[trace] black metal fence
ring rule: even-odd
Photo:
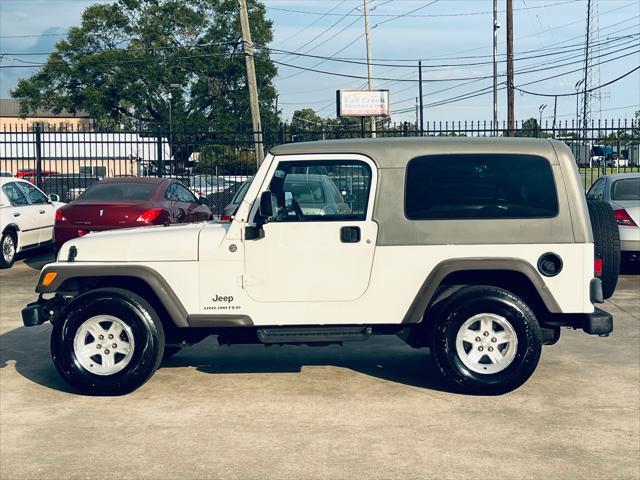
[[[170,137],[162,132],[62,130],[37,127],[33,129],[8,128],[0,132],[0,175],[18,176],[33,182],[47,193],[56,193],[64,201],[71,201],[93,183],[107,177],[128,176],[169,176],[178,178],[201,196],[206,196],[214,214],[219,214],[231,200],[241,183],[256,172],[253,132],[174,132]],[[376,137],[449,136],[474,137],[505,136],[551,138],[565,142],[575,155],[585,190],[600,176],[611,173],[640,171],[640,120],[604,120],[590,123],[586,127],[575,121],[539,124],[535,119],[517,123],[510,132],[505,124],[495,125],[490,122],[427,122],[422,132],[410,123],[395,124],[383,123],[375,133]],[[263,132],[263,141],[267,149],[276,144],[327,139],[372,137],[372,132],[362,128],[360,123],[346,124],[299,125],[295,124],[280,124],[277,130]]]

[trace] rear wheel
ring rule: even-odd
[[[10,230],[3,233],[0,237],[0,268],[10,268],[13,264],[15,260],[16,251],[17,245],[17,241],[15,233]]]
[[[56,369],[70,385],[83,393],[97,395],[117,395],[131,392],[146,382],[159,366],[164,350],[164,334],[161,322],[153,307],[141,297],[129,291],[117,289],[98,289],[81,296],[72,304],[61,319],[54,324],[51,340],[51,354]]]
[[[536,317],[529,307],[518,297],[503,289],[489,286],[464,287],[449,298],[438,316],[432,335],[431,352],[438,368],[447,380],[465,392],[479,394],[498,394],[510,391],[525,383],[535,370],[541,354],[542,336]]]
[[[601,281],[602,279],[603,294],[604,298],[610,298],[614,293],[617,283],[620,265],[620,242],[618,226],[611,206],[605,202],[589,200],[587,203],[591,222],[594,240],[594,255],[596,259],[601,259],[603,264]]]

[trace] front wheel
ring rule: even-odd
[[[164,334],[161,322],[153,307],[141,297],[129,291],[118,289],[98,289],[82,295],[70,306],[61,319],[54,324],[51,340],[51,352],[54,365],[63,378],[73,387],[83,393],[95,395],[117,395],[129,393],[144,384],[152,375],[160,364],[164,350]]]
[[[541,354],[542,336],[537,320],[533,312],[520,298],[501,288],[489,286],[464,287],[449,298],[437,318],[432,338],[431,351],[438,368],[447,380],[465,392],[479,394],[500,394],[513,390],[523,384],[534,372]]]
[[[13,264],[15,259],[16,251],[16,243],[17,245],[16,237],[11,231],[7,231],[0,236],[0,268],[10,268]]]

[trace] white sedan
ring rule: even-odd
[[[53,228],[56,209],[65,204],[58,202],[58,196],[53,194],[48,196],[39,189],[29,182],[17,178],[0,177],[0,226],[1,230],[0,243],[0,268],[9,268],[13,263],[17,253],[34,248],[51,244],[53,237]]]
[[[623,261],[640,262],[640,173],[623,173],[609,175],[600,177],[591,187],[587,194],[587,199],[601,200],[610,204],[614,212],[619,228],[621,252]]]

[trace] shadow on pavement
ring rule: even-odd
[[[622,261],[620,267],[620,275],[636,275],[640,274],[640,261],[632,262],[626,262]]]
[[[341,347],[336,345],[319,347],[297,346],[276,346],[250,345],[218,346],[215,337],[210,337],[196,345],[186,348],[163,364],[160,368],[173,368],[194,367],[201,372],[211,374],[276,373],[296,373],[306,366],[333,366],[348,369],[385,380],[432,390],[454,392],[442,379],[426,350],[413,349],[394,336],[375,337],[365,342],[348,343]],[[14,363],[18,373],[32,382],[53,389],[70,393],[74,393],[57,373],[51,359],[49,351],[50,324],[36,327],[20,327],[0,335],[0,369]]]
[[[52,362],[49,349],[49,341],[52,325],[47,324],[36,327],[20,327],[0,335],[0,368],[4,368],[13,363],[18,373],[35,383],[60,391],[71,393],[71,389],[58,374]]]
[[[45,249],[41,249],[28,256],[25,256],[23,263],[29,267],[35,270],[40,270],[47,264],[55,261],[55,257],[53,253],[50,248]]]

